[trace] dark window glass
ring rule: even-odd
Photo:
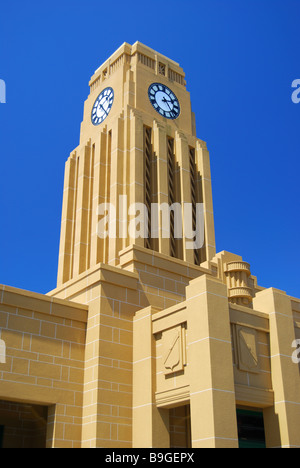
[[[263,414],[262,412],[243,410],[238,409],[237,412],[238,436],[239,440],[239,448],[266,448],[265,441],[265,436]]]

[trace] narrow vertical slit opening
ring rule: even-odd
[[[196,182],[196,178],[197,170],[196,172],[195,153],[195,149],[190,147],[189,152],[190,169],[191,191],[192,214],[192,228],[194,232],[196,232],[197,224],[197,197]],[[197,265],[201,264],[200,263],[200,254],[199,250],[195,249],[194,250],[194,263]]]
[[[144,180],[145,194],[144,199],[147,210],[147,235],[145,239],[145,247],[149,249],[153,249],[153,244],[151,236],[151,213],[152,191],[152,172],[151,168],[152,160],[152,144],[151,140],[152,136],[152,132],[151,128],[145,126],[144,129]]]
[[[174,143],[174,139],[168,137],[167,142],[168,166],[168,181],[169,203],[170,208],[175,202],[175,166]],[[176,245],[174,229],[175,224],[174,221],[174,210],[170,209],[170,254],[172,257],[176,257]]]

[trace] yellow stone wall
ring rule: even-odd
[[[63,301],[38,294],[5,286],[0,286],[1,301],[0,306],[0,339],[4,341],[6,346],[6,362],[0,364],[0,400],[23,402],[49,406],[47,436],[48,446],[59,447],[77,447],[81,445],[82,408],[86,325],[88,306]]]

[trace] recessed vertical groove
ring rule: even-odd
[[[76,160],[75,179],[74,200],[73,208],[72,225],[71,243],[70,262],[70,266],[69,279],[73,279],[74,263],[74,251],[75,239],[76,223],[77,201],[78,185],[79,167],[79,163],[80,157],[78,156]]]
[[[90,171],[89,178],[90,176],[89,185],[89,208],[88,221],[87,244],[88,244],[87,249],[87,254],[86,269],[89,269],[91,265],[91,256],[92,234],[92,225],[93,203],[93,198],[94,176],[94,171],[95,149],[95,144],[93,144],[92,147],[91,157],[90,164]]]
[[[106,160],[106,184],[105,203],[110,203],[110,194],[111,172],[111,149],[112,135],[112,131],[110,131],[109,130],[107,139]],[[104,262],[108,264],[109,256],[109,237],[108,235],[104,241]]]

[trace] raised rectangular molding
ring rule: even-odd
[[[189,402],[190,398],[190,385],[185,386],[161,392],[155,392],[155,400],[157,407],[161,408],[165,408],[179,406]]]

